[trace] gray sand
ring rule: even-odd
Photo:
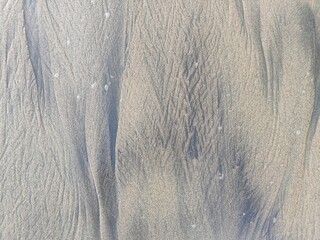
[[[182,0],[78,1],[2,0],[0,7],[0,239],[46,239],[159,240],[320,239],[320,130],[318,126],[320,111],[320,2],[316,0]]]

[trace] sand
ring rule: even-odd
[[[159,1],[155,0],[105,1],[50,1],[19,0],[0,2],[0,214],[0,239],[188,240],[289,239],[320,239],[320,130],[318,126],[320,111],[320,5],[319,1],[241,0]]]

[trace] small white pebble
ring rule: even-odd
[[[219,131],[222,130],[222,126],[219,126],[218,129]]]
[[[80,95],[77,95],[76,99],[77,97],[77,100],[80,100]]]
[[[71,44],[70,43],[70,40],[67,40],[67,45]]]
[[[270,182],[271,186],[274,182],[272,181]]]
[[[115,76],[114,75],[111,75],[109,76],[113,79]]]
[[[298,129],[296,132],[297,135],[300,135],[301,133],[300,129],[299,131]]]
[[[195,65],[196,69],[198,66],[198,62],[196,62]]]
[[[245,212],[241,215],[245,216],[247,214]]]
[[[111,15],[110,12],[106,12],[105,15],[106,19],[109,19]]]
[[[307,92],[304,90],[302,90],[302,94],[305,94]]]
[[[219,178],[221,181],[224,177],[224,174],[223,173],[219,173]]]
[[[277,222],[277,219],[275,218],[273,218],[272,222],[275,223]]]
[[[192,228],[196,228],[197,225],[196,224],[192,224]]]
[[[108,89],[111,83],[112,82],[108,81],[107,84],[104,85],[105,92],[106,91],[108,91]]]
[[[91,86],[92,89],[96,87],[97,83],[95,81]]]
[[[56,78],[60,77],[59,76],[59,73],[55,73],[54,76]]]

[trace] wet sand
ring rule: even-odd
[[[105,1],[100,0],[63,2],[59,1],[49,2],[19,0],[0,2],[1,61],[0,66],[0,239],[53,239],[200,240],[219,239],[223,240],[252,239],[320,239],[320,223],[320,131],[318,127],[320,108],[320,4],[316,1],[255,1],[251,0],[215,1]]]

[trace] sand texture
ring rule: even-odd
[[[40,240],[60,239],[126,240],[320,240],[320,130],[319,126],[320,106],[320,1],[313,0],[83,0],[64,1],[60,0],[0,0],[0,239],[9,240],[21,239]]]

